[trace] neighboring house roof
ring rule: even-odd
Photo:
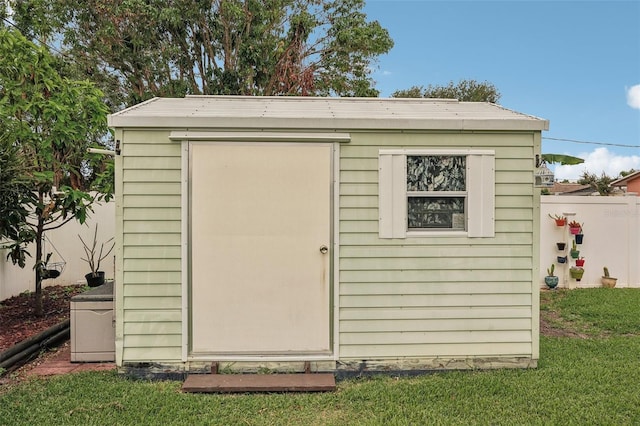
[[[184,98],[155,98],[108,116],[109,126],[137,128],[144,127],[167,128],[185,127],[214,128],[273,128],[290,129],[301,128],[324,129],[404,129],[426,130],[430,129],[467,130],[548,130],[549,121],[510,110],[495,104],[480,102],[460,102],[454,99],[361,98],[307,97],[207,96],[188,96]]]
[[[563,195],[591,195],[594,191],[590,185],[586,185],[575,183],[566,183],[554,182],[554,184],[550,191],[552,194]]]
[[[611,186],[626,186],[630,183],[628,182],[634,181],[638,179],[640,179],[640,171],[636,171],[636,172],[630,174],[624,177],[615,180],[610,183]]]

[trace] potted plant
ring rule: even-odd
[[[584,273],[584,269],[581,267],[572,267],[571,266],[570,271],[571,278],[575,279],[577,281],[581,281],[582,277]]]
[[[574,240],[572,244],[572,250],[571,248],[570,254],[573,259],[578,259],[580,251],[578,250],[577,249],[576,243]]]
[[[566,243],[564,242],[558,242],[556,243],[558,251],[564,251],[566,246]]]
[[[100,263],[111,253],[115,245],[114,241],[104,254],[105,245],[113,241],[113,237],[106,241],[100,244],[99,252],[96,255],[97,243],[97,235],[98,225],[96,224],[92,243],[89,245],[85,242],[79,234],[77,235],[82,243],[86,258],[80,258],[89,264],[91,272],[85,275],[87,283],[90,287],[96,287],[104,284],[105,278],[105,272],[100,270]]]
[[[605,266],[603,269],[604,274],[601,278],[601,282],[603,287],[608,288],[614,288],[616,284],[617,280],[617,278],[611,277],[609,272],[608,267]]]
[[[571,234],[575,235],[581,233],[582,226],[583,225],[578,222],[574,220],[572,220],[572,221],[568,223],[569,229]]]
[[[553,215],[549,214],[549,217],[553,219],[555,222],[557,226],[563,227],[566,223],[566,217],[558,215]]]
[[[579,232],[574,236],[577,244],[582,244],[583,242],[584,235],[583,230],[583,226],[581,225]]]
[[[567,256],[557,256],[557,262],[561,264],[563,264],[567,262]]]
[[[559,277],[555,276],[554,273],[555,265],[551,264],[550,268],[547,269],[547,276],[545,276],[544,280],[546,285],[551,289],[555,288],[558,285]]]
[[[575,260],[577,268],[578,267],[583,267],[585,262],[585,261],[584,257],[580,257]]]

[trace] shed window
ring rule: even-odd
[[[440,151],[432,150],[381,150],[379,154],[379,233],[381,238],[399,238],[441,235],[465,235],[469,237],[494,237],[494,152],[483,150]]]
[[[406,155],[407,209],[408,229],[451,229],[462,230],[466,228],[465,222],[466,186],[466,156],[432,155],[424,156]]]

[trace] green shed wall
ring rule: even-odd
[[[532,185],[533,158],[540,146],[540,132],[351,132],[351,142],[340,145],[339,218],[336,223],[339,237],[338,292],[338,350],[340,360],[387,359],[434,357],[449,358],[492,357],[538,358],[538,283],[532,283],[538,275],[537,241],[539,195]],[[117,303],[116,352],[118,364],[142,362],[174,363],[182,360],[182,245],[181,143],[169,141],[169,131],[119,130],[115,134],[122,143],[122,155],[116,158],[117,173],[121,176],[117,183],[117,236],[116,299]],[[496,156],[495,238],[435,237],[430,238],[382,239],[378,238],[378,150],[389,148],[494,149]]]
[[[181,220],[181,144],[168,141],[169,132],[125,130],[117,132],[116,137],[122,144],[121,156],[116,157],[117,172],[122,178],[117,183],[122,186],[116,189],[117,194],[116,231],[118,251],[116,296],[117,304],[116,352],[118,362],[173,362],[181,360],[182,331]]]
[[[533,158],[540,133],[391,133],[372,133],[352,133],[351,143],[341,146],[340,200],[339,323],[340,360],[436,357],[449,358],[470,357],[487,358],[496,356],[538,358],[538,288],[532,284],[536,262],[535,236],[539,204],[532,183]],[[399,148],[463,149],[494,149],[496,156],[495,238],[433,237],[394,239],[378,239],[378,151],[388,147]]]

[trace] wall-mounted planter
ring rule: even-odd
[[[560,227],[564,227],[567,222],[566,216],[554,215],[549,214],[549,217],[555,221],[556,226]]]
[[[574,259],[578,259],[580,251],[578,250],[571,250],[570,252],[570,256]]]
[[[576,266],[579,267],[583,267],[585,262],[585,261],[584,257],[583,259],[576,259]]]
[[[576,244],[582,244],[583,242],[584,235],[581,233],[579,233],[575,235],[575,240]]]
[[[557,242],[556,245],[557,245],[557,249],[561,251],[565,250],[566,244],[565,242]]]
[[[563,264],[567,262],[567,256],[558,256],[557,259],[557,263],[559,263]]]
[[[581,229],[580,227],[570,227],[569,230],[571,234],[576,235],[580,233]]]
[[[570,274],[571,278],[575,279],[576,281],[580,281],[582,278],[584,273],[584,269],[579,267],[573,267],[571,268],[570,269]]]

